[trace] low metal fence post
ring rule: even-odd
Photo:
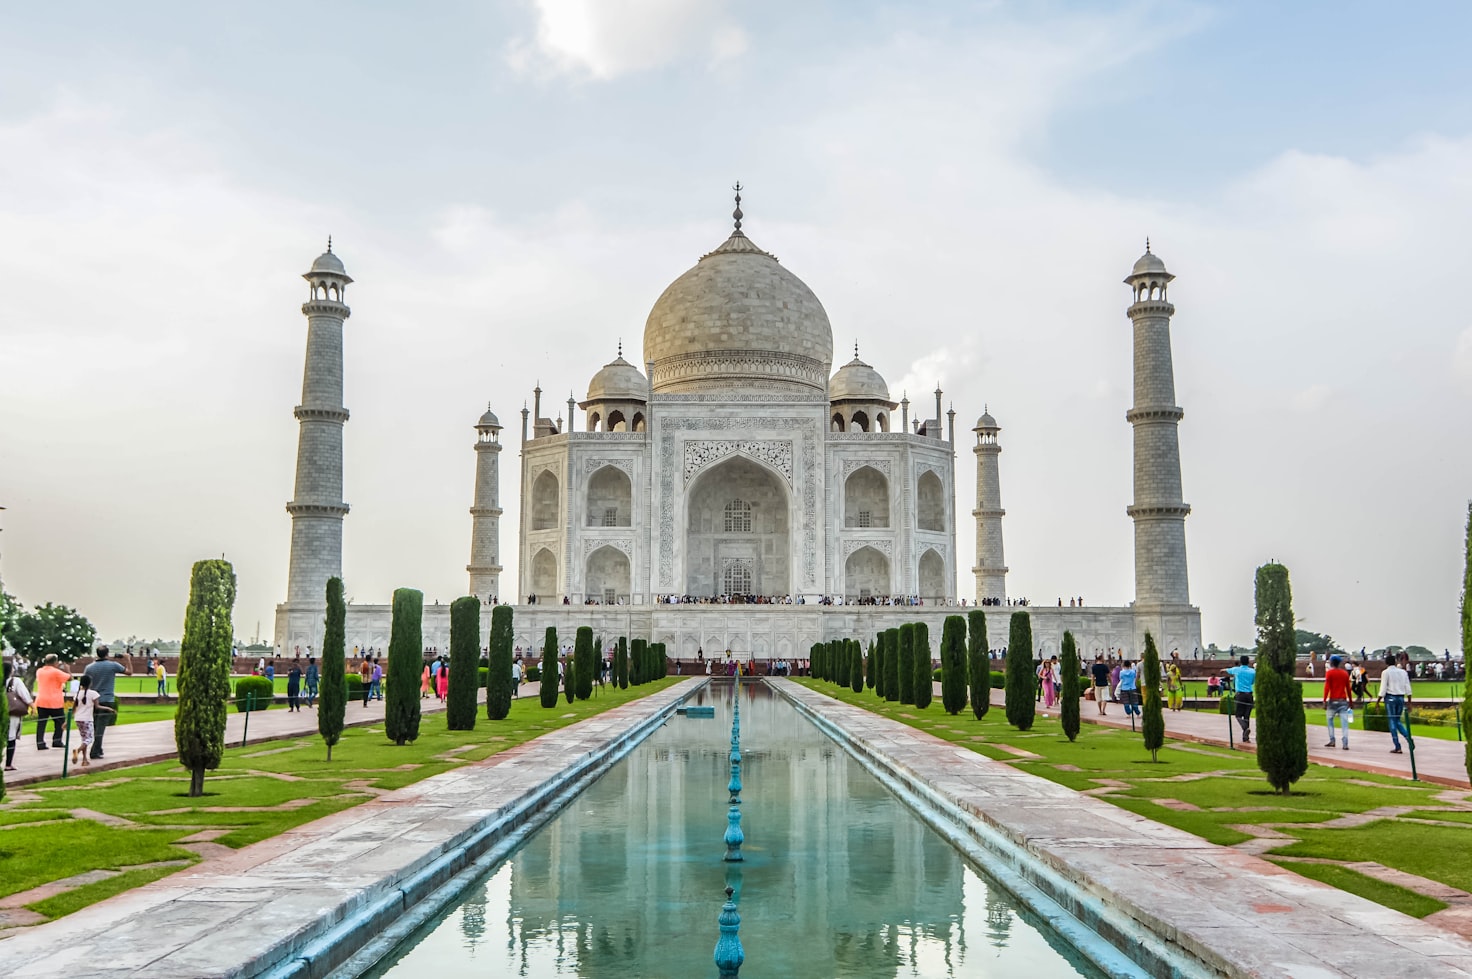
[[[68,708],[65,713],[64,718],[65,727],[63,764],[62,768],[61,777],[64,778],[68,777],[68,773],[70,757],[70,737],[72,725],[72,709]]]

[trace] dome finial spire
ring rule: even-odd
[[[618,343],[618,357],[622,359],[622,341],[620,336]]]
[[[327,241],[327,252],[330,253],[332,252],[332,237],[330,234]]]
[[[743,217],[743,213],[741,209],[741,197],[740,193],[742,186],[739,180],[732,186],[735,193],[735,208],[732,215],[734,220],[735,233],[741,233],[741,226]]]
[[[1145,240],[1146,249],[1146,253],[1149,254],[1151,253],[1151,244],[1148,235]]]

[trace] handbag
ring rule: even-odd
[[[6,685],[7,708],[9,716],[16,717],[24,717],[30,712],[31,703],[15,688],[19,680],[13,676]]]

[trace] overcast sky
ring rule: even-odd
[[[383,601],[401,584],[448,602],[466,589],[475,420],[490,401],[509,429],[502,461],[504,595],[516,585],[517,413],[539,378],[556,414],[623,342],[639,352],[646,313],[665,286],[728,234],[731,182],[744,182],[745,230],[813,288],[831,316],[838,367],[855,340],[892,387],[925,404],[939,381],[966,431],[987,403],[1003,427],[1002,484],[1010,593],[1120,605],[1132,599],[1130,343],[1125,276],[1148,235],[1171,271],[1191,587],[1208,642],[1251,641],[1253,568],[1272,557],[1290,566],[1301,624],[1356,648],[1393,642],[1456,647],[1463,529],[1472,481],[1472,317],[1464,288],[1472,261],[1472,7],[1462,3],[908,3],[681,0],[537,0],[494,4],[32,4],[8,10],[0,34],[0,488],[4,586],[24,601],[74,604],[108,637],[179,635],[192,560],[226,554],[238,572],[237,634],[267,633],[285,582],[305,326],[303,273],[330,235],[356,284],[348,290],[345,578],[356,601]],[[958,511],[972,508],[975,469],[968,430],[958,460]],[[960,526],[960,595],[973,594],[970,516]]]

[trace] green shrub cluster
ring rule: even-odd
[[[234,693],[236,712],[243,713],[252,710],[266,710],[272,705],[274,698],[274,686],[273,681],[263,676],[245,676],[236,680]]]

